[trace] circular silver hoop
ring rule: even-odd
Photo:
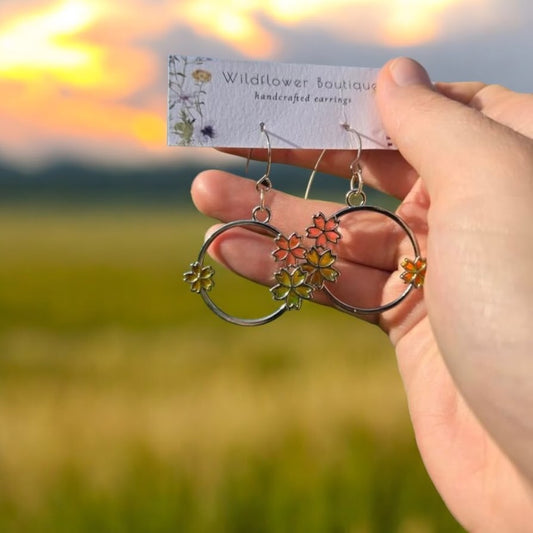
[[[200,293],[205,303],[216,315],[230,323],[242,326],[252,326],[263,325],[273,321],[284,313],[288,309],[285,303],[272,313],[266,316],[255,319],[249,319],[236,317],[225,312],[211,300],[207,290],[201,288]],[[225,232],[235,227],[254,226],[276,236],[281,235],[280,231],[267,223],[253,219],[251,220],[241,220],[233,221],[224,225],[214,232],[204,243],[198,255],[197,261],[202,267],[204,258],[208,249],[215,239]]]
[[[409,284],[405,290],[395,299],[388,303],[379,306],[368,308],[363,308],[348,304],[338,298],[324,285],[323,289],[332,301],[335,307],[343,311],[354,314],[374,314],[386,311],[394,307],[404,300],[414,287],[413,284]],[[418,243],[415,236],[412,231],[408,226],[398,215],[379,207],[373,206],[362,205],[360,206],[351,206],[344,208],[337,212],[334,216],[340,219],[343,216],[352,213],[362,211],[367,211],[381,214],[392,220],[404,230],[413,248],[414,256],[419,258],[420,252]]]

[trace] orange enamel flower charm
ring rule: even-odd
[[[401,265],[404,271],[400,276],[403,281],[407,284],[411,284],[417,289],[422,287],[424,283],[427,264],[425,259],[418,257],[413,261],[407,258],[402,261]]]
[[[313,226],[307,227],[307,237],[311,238],[316,240],[316,246],[322,248],[326,248],[327,243],[330,242],[335,244],[341,236],[338,230],[338,219],[334,216],[328,218],[321,212],[313,217]]]
[[[301,244],[301,237],[294,233],[293,233],[287,238],[280,234],[275,240],[276,244],[278,248],[273,252],[276,262],[286,260],[288,266],[293,266],[306,257],[306,249]]]

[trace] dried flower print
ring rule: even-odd
[[[183,144],[187,145],[191,143],[194,130],[194,125],[195,119],[191,119],[183,110],[180,115],[181,121],[174,124],[174,131],[182,138]]]
[[[201,134],[205,137],[212,139],[215,137],[215,131],[213,126],[209,124],[208,124],[201,129]]]
[[[204,113],[206,91],[204,87],[212,81],[212,73],[208,70],[201,68],[208,59],[199,57],[193,58],[182,56],[170,56],[169,61],[169,124],[171,124],[170,132],[176,135],[179,139],[178,144],[182,146],[188,146],[192,144],[205,144],[215,137],[215,129],[213,123],[206,123]]]
[[[210,72],[202,69],[196,69],[196,70],[192,72],[192,77],[199,83],[207,83],[211,81],[211,77],[212,77]]]

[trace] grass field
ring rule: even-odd
[[[0,221],[0,531],[4,533],[49,532],[251,532],[425,533],[460,531],[435,492],[418,457],[392,352],[385,337],[377,330],[351,317],[311,304],[262,328],[239,328],[217,319],[181,281],[181,274],[195,257],[208,221],[181,208],[80,207],[70,208],[1,207]],[[216,297],[247,309],[264,291],[217,272]]]

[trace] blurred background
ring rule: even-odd
[[[166,66],[168,53],[377,67],[393,56],[410,55],[424,63],[434,80],[480,80],[532,92],[533,6],[529,0],[249,0],[18,0],[0,5],[0,532],[385,532],[420,533],[461,531],[432,487],[417,452],[392,351],[383,333],[352,318],[312,304],[263,328],[238,328],[215,318],[181,280],[211,222],[194,213],[188,193],[194,174],[207,167],[227,168],[243,174],[243,162],[207,149],[166,148]],[[243,313],[254,312],[254,301],[265,292],[218,270],[217,301],[233,301]],[[275,169],[276,187],[303,193],[307,173],[280,166]],[[323,177],[314,195],[342,198],[343,180]],[[389,199],[374,195],[371,201],[387,203]],[[251,178],[263,170],[252,165]]]

